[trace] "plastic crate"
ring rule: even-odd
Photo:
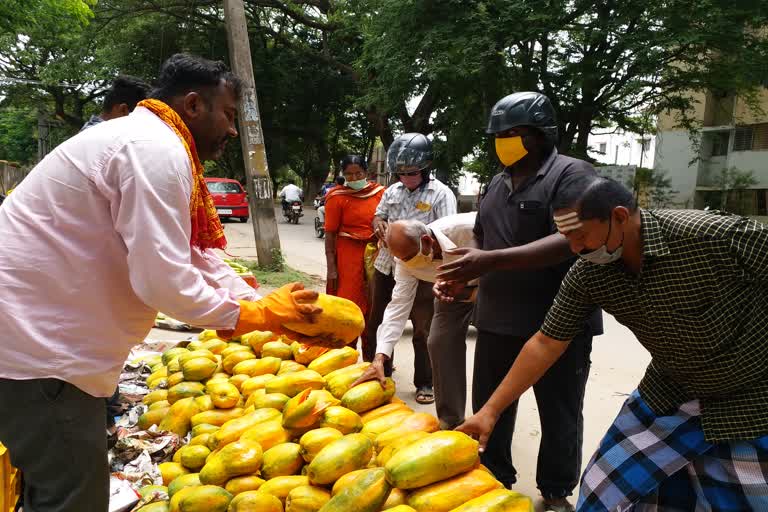
[[[0,442],[0,482],[2,482],[2,494],[0,494],[0,512],[14,512],[21,491],[21,475],[19,471],[11,465],[8,451]]]

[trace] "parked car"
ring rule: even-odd
[[[239,182],[232,179],[211,177],[204,179],[212,196],[218,213],[220,218],[238,218],[242,222],[247,222],[249,218],[249,210],[247,197],[247,193]]]

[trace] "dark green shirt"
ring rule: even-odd
[[[747,218],[713,212],[689,210],[642,211],[643,266],[639,275],[628,272],[621,261],[606,265],[599,265],[580,260],[570,269],[541,329],[545,335],[558,340],[570,340],[576,335],[594,306],[598,305],[630,329],[653,358],[639,387],[642,396],[657,414],[670,414],[686,401],[700,399],[704,434],[708,441],[751,439],[768,434],[768,227]]]

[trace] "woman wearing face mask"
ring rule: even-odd
[[[376,183],[367,181],[367,167],[364,159],[357,155],[349,155],[341,161],[341,171],[346,181],[344,185],[335,187],[328,192],[325,199],[325,246],[327,265],[327,293],[348,299],[356,303],[366,316],[368,308],[368,293],[365,279],[364,254],[366,245],[375,238],[372,226],[374,214],[384,192],[384,187]],[[366,341],[365,331],[362,336],[364,346]]]

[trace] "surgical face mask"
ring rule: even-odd
[[[606,245],[610,236],[610,233],[612,225],[612,217],[609,222],[609,232],[603,245],[596,250],[586,253],[579,253],[579,257],[585,260],[595,264],[601,265],[613,263],[622,257],[623,249],[623,234],[622,237],[622,244],[612,253],[608,251]]]
[[[520,160],[528,154],[528,152],[525,148],[522,141],[522,137],[518,136],[511,137],[497,138],[495,140],[496,153],[502,164],[506,166],[511,166]]]
[[[406,260],[402,260],[403,265],[404,265],[408,268],[414,269],[418,269],[423,268],[431,264],[433,260],[433,255],[432,251],[426,255],[422,253],[422,243],[420,238],[419,240],[419,249],[417,254],[413,258]]]
[[[345,182],[346,186],[354,190],[360,190],[366,187],[368,183],[369,182],[365,179],[360,179],[362,180],[349,181]]]

